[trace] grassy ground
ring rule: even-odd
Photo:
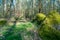
[[[5,26],[0,29],[0,36],[1,36],[0,40],[32,40],[33,39],[33,35],[32,37],[33,33],[31,32],[35,31],[35,28],[33,24],[29,22],[24,23],[22,22],[18,23],[17,22],[15,26],[11,25],[9,26]],[[4,37],[3,38],[3,36],[4,36]]]

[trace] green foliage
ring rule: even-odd
[[[60,31],[56,30],[55,28],[50,26],[46,24],[43,24],[41,28],[40,28],[38,32],[39,32],[40,37],[44,40],[60,40]]]
[[[6,40],[22,40],[23,37],[22,37],[22,34],[24,36],[25,33],[26,35],[32,35],[29,33],[30,31],[31,30],[35,28],[32,26],[32,23],[29,22],[23,23],[23,22],[20,23],[19,24],[16,24],[16,26],[13,27],[11,26],[9,28],[6,27],[6,29],[5,29],[6,31],[3,30],[4,32],[2,33],[5,37]],[[8,30],[7,30],[8,29]]]
[[[46,16],[42,13],[38,13],[37,15],[36,13],[36,17],[37,21],[39,21],[43,20]]]
[[[0,20],[0,25],[4,25],[8,22],[6,20]]]
[[[38,32],[40,36],[43,40],[60,40],[60,31],[57,30],[56,29],[55,27],[53,27],[53,25],[56,25],[56,24],[59,25],[60,24],[60,14],[58,12],[55,11],[51,11],[47,16],[44,15],[44,14],[41,13],[41,14],[37,14],[36,19],[35,21],[37,21],[37,22],[41,26],[38,28]],[[41,21],[42,19],[43,21]],[[44,18],[45,18],[45,21]],[[46,18],[45,17],[46,17]]]
[[[54,25],[59,24],[60,24],[60,14],[59,13],[55,11],[51,11],[48,15],[48,19],[49,17],[52,22],[52,24],[56,24]]]

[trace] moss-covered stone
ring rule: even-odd
[[[51,12],[47,16],[43,14],[37,14],[36,19],[35,21],[37,21],[37,23],[39,24],[40,27],[38,28],[38,32],[40,36],[42,38],[42,40],[60,40],[60,31],[56,29],[53,25],[55,24],[56,25],[56,24],[58,25],[58,24],[60,24],[60,14],[58,12],[54,11]],[[44,18],[46,19],[44,20]],[[42,19],[43,21],[41,21]],[[43,15],[43,16],[42,16]],[[46,17],[46,18],[45,17]]]

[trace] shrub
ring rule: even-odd
[[[0,25],[4,25],[8,22],[6,20],[0,20]]]

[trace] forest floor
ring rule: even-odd
[[[9,31],[8,34],[12,31],[12,34],[10,34],[9,36],[6,36],[7,38],[6,39],[9,40],[9,39],[12,40],[12,39],[15,39],[18,40],[21,37],[21,39],[20,40],[39,40],[38,34],[37,34],[37,27],[36,26],[34,26],[34,24],[31,23],[31,22],[17,22],[16,25],[14,26],[14,28],[12,27],[13,26],[13,23],[10,23],[10,26],[5,26],[0,29],[0,35],[2,35],[2,36],[4,35],[7,34],[6,32]],[[17,38],[15,38],[15,36],[17,37],[20,34],[20,37],[18,37],[18,39]],[[11,30],[9,31],[10,28]],[[12,29],[13,29],[13,30]]]

